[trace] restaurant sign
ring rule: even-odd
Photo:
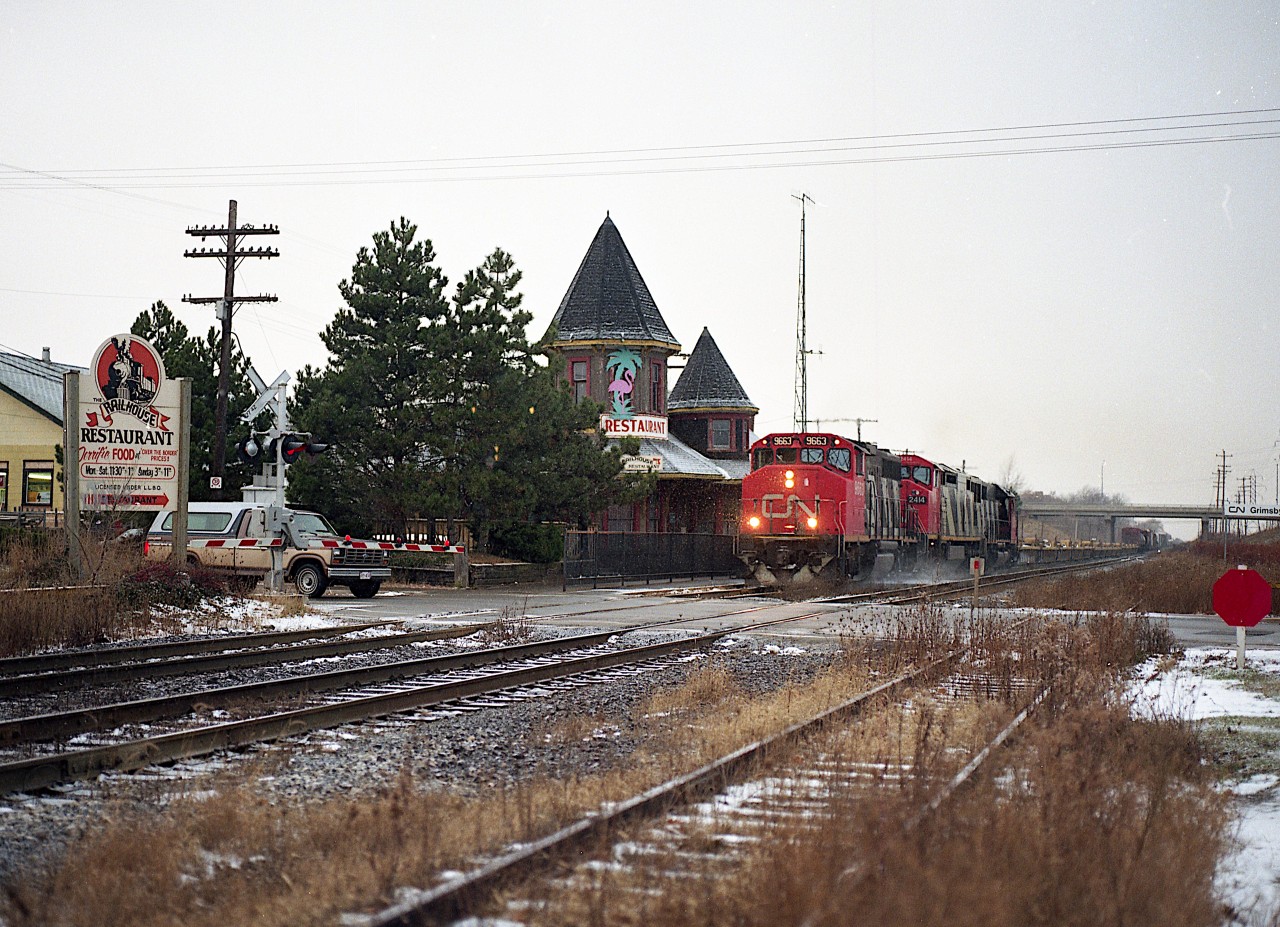
[[[668,420],[666,416],[646,414],[634,414],[627,418],[617,418],[606,414],[601,416],[600,423],[601,430],[607,437],[626,437],[630,436],[663,440],[668,438]]]
[[[163,511],[175,509],[178,493],[181,411],[178,381],[166,379],[163,360],[153,345],[135,335],[124,334],[111,337],[98,348],[88,372],[80,375],[78,427],[78,459],[80,502],[84,509],[131,511]]]

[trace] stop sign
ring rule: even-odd
[[[1212,596],[1214,610],[1228,625],[1236,627],[1254,627],[1271,611],[1272,591],[1266,580],[1255,570],[1239,567],[1223,574],[1214,584]]]

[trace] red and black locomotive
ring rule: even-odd
[[[1018,548],[1017,496],[997,485],[910,452],[898,455],[871,444],[828,433],[769,434],[752,445],[750,473],[743,479],[740,554],[759,580],[786,576],[801,579],[823,572],[855,576],[868,574],[880,562],[891,560],[899,569],[912,570],[922,558],[957,559],[971,556],[1016,559]]]

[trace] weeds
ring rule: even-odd
[[[1221,801],[1208,788],[1198,743],[1184,725],[1133,725],[1110,693],[1121,662],[1143,651],[1151,634],[1134,617],[1119,615],[1001,627],[989,617],[947,633],[971,643],[974,665],[1071,681],[1070,694],[1047,708],[1043,724],[1006,755],[1007,775],[970,789],[915,832],[902,823],[1014,710],[1000,698],[957,703],[921,690],[904,705],[889,705],[811,740],[810,749],[845,770],[871,769],[870,788],[833,793],[834,815],[803,820],[782,816],[764,841],[724,873],[724,854],[715,854],[716,878],[695,882],[683,876],[714,863],[669,859],[670,880],[627,885],[628,874],[596,869],[593,884],[538,917],[555,924],[934,924],[1211,924],[1209,881],[1224,835]],[[681,685],[655,694],[626,718],[594,716],[559,728],[570,741],[606,724],[627,725],[641,744],[625,763],[591,776],[534,779],[516,787],[483,789],[471,796],[424,788],[403,774],[376,793],[297,805],[261,798],[254,779],[226,785],[210,800],[181,799],[162,812],[122,812],[74,843],[55,870],[14,882],[0,916],[8,924],[332,924],[344,913],[387,903],[406,886],[432,886],[442,870],[468,867],[476,856],[540,836],[559,825],[762,737],[870,686],[865,651],[855,651],[810,682],[750,698],[723,667],[701,666]],[[934,655],[938,616],[924,609],[904,622],[892,661],[900,665]],[[721,846],[709,831],[703,849]]]
[[[1222,547],[1204,543],[1132,563],[1118,565],[1108,569],[1024,583],[1011,594],[1013,604],[1026,607],[1121,612],[1127,611],[1173,614],[1212,614],[1212,585],[1223,573]],[[1245,563],[1256,568],[1272,583],[1280,581],[1280,543],[1235,545],[1229,564]]]
[[[225,582],[213,572],[195,567],[177,571],[169,562],[141,561],[137,549],[110,543],[86,543],[85,561],[92,570],[84,581],[71,576],[61,537],[57,533],[33,532],[6,539],[0,566],[0,581],[6,588],[0,596],[0,657],[60,647],[75,647],[128,638],[155,631],[162,624],[151,609],[161,605],[190,608],[212,596],[226,593]]]
[[[483,643],[490,646],[499,646],[524,643],[532,639],[532,624],[524,609],[518,609],[513,605],[503,606],[496,620],[481,628],[476,637]]]

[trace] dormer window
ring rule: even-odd
[[[713,419],[710,423],[710,439],[709,448],[713,450],[729,450],[731,446],[731,424],[729,419]]]

